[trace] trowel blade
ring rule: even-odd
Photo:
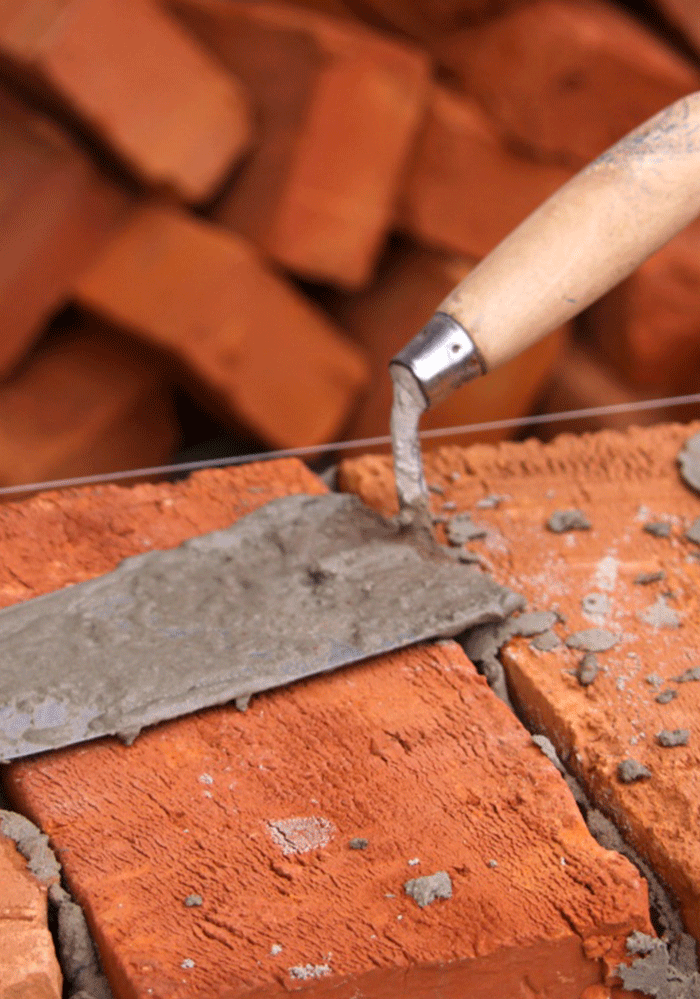
[[[0,759],[6,760],[107,735],[133,736],[144,726],[249,695],[424,639],[454,635],[471,626],[501,620],[520,605],[520,598],[477,570],[411,541],[401,531],[350,495],[296,495],[271,502],[225,530],[198,537],[170,551],[154,551],[125,560],[112,573],[0,611]]]

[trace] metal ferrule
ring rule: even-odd
[[[429,407],[445,398],[461,385],[485,372],[485,365],[476,346],[467,332],[456,320],[446,313],[436,312],[419,333],[391,360],[390,364],[401,364],[408,368],[417,380]]]

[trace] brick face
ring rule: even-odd
[[[185,201],[196,202],[207,199],[240,157],[251,137],[247,99],[240,84],[220,68],[152,0],[128,0],[115,4],[108,0],[65,0],[29,5],[22,0],[10,0],[0,15],[0,56],[5,64],[35,83],[42,97],[69,109],[147,184],[172,189]]]
[[[213,0],[172,0],[171,5],[191,31],[248,85],[257,102],[260,124],[260,142],[216,207],[214,216],[219,223],[256,241],[274,260],[307,279],[353,288],[366,284],[393,217],[394,203],[403,169],[427,101],[428,59],[412,47],[371,32],[364,27],[300,8]]]

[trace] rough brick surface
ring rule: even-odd
[[[401,175],[424,109],[428,84],[428,61],[421,52],[356,25],[299,8],[218,0],[172,0],[172,5],[190,29],[248,85],[256,100],[260,119],[260,141],[216,209],[215,218],[230,229],[248,236],[281,264],[304,277],[351,288],[366,284],[383,240],[393,220],[394,203]]]
[[[478,519],[490,528],[484,541],[471,543],[484,554],[498,580],[524,592],[533,609],[557,609],[565,620],[554,628],[561,639],[586,628],[603,627],[620,637],[616,646],[599,655],[600,672],[592,685],[584,688],[573,675],[582,654],[562,646],[551,652],[537,652],[526,639],[515,639],[503,653],[511,691],[533,724],[547,733],[599,805],[619,826],[679,899],[687,929],[700,939],[700,858],[695,831],[700,785],[698,776],[700,684],[673,680],[697,665],[699,564],[696,545],[683,537],[686,529],[700,514],[700,498],[680,482],[674,459],[684,440],[700,425],[632,429],[625,434],[608,431],[576,438],[564,435],[547,446],[538,441],[463,449],[451,448],[427,457],[428,479],[445,487],[439,502],[455,501],[458,510],[470,509],[485,492],[506,496],[497,510],[478,510]],[[375,458],[370,465],[357,458],[346,463],[344,481],[379,508],[388,504],[391,488],[387,459]],[[553,510],[578,507],[591,522],[593,529],[556,535],[543,526]],[[651,778],[630,784],[620,783],[616,769],[624,758],[633,758],[651,770]],[[669,749],[658,744],[658,732],[688,729],[688,745]],[[642,530],[645,522],[668,522],[671,537],[657,537]],[[634,582],[638,574],[663,572],[661,580],[645,585]],[[656,696],[666,689],[677,695],[667,703],[659,703]]]
[[[425,243],[479,258],[484,256],[534,209],[570,178],[572,172],[562,167],[537,162],[509,148],[500,129],[488,118],[476,101],[437,85],[433,89],[431,103],[406,175],[398,212],[398,220],[401,228]]]
[[[138,343],[126,340],[99,325],[89,323],[58,333],[37,350],[11,379],[0,385],[0,486],[39,482],[57,478],[155,466],[166,461],[177,440],[178,430],[170,395],[149,352]]]
[[[433,313],[437,304],[473,267],[467,260],[426,250],[403,248],[394,255],[375,284],[366,292],[348,299],[339,308],[338,315],[342,324],[369,353],[373,374],[368,392],[345,432],[348,439],[386,435],[389,426],[392,392],[388,366],[390,360],[420,329]],[[462,388],[441,403],[426,412],[421,421],[422,429],[453,426],[522,416],[528,413],[536,395],[554,365],[562,338],[561,329],[547,337],[504,366]],[[509,435],[512,430],[481,431],[478,439],[495,441]]]
[[[549,440],[561,433],[573,433],[592,432],[603,429],[621,429],[631,426],[642,426],[670,420],[690,420],[700,415],[700,406],[694,405],[647,410],[634,408],[649,399],[649,391],[630,388],[629,384],[622,380],[600,351],[589,343],[579,344],[568,337],[548,383],[537,401],[537,412],[544,414],[557,414],[591,408],[630,405],[630,411],[593,414],[585,417],[574,415],[569,418],[537,426],[537,437]]]
[[[0,378],[5,376],[36,338],[52,313],[67,302],[72,280],[92,254],[99,249],[128,211],[132,199],[99,173],[59,129],[40,116],[30,113],[5,92],[0,91],[0,174],[3,180],[0,195],[0,326],[3,332],[0,344]]]
[[[62,992],[62,980],[54,948],[53,940],[47,926],[47,892],[27,870],[26,863],[10,840],[0,836],[0,999],[60,999]]]
[[[28,5],[24,0],[8,0],[0,14],[0,58],[35,82],[44,94],[68,107],[147,184],[171,188],[187,201],[202,202],[217,187],[248,145],[250,129],[247,100],[240,84],[212,60],[181,28],[150,0],[62,0]]]
[[[636,125],[675,100],[700,87],[700,72],[619,8],[590,0],[537,0],[494,19],[484,25],[455,33],[435,48],[441,61],[450,69],[468,93],[476,97],[509,135],[534,150],[575,166],[589,161]]]
[[[182,377],[204,401],[226,419],[239,421],[266,441],[281,447],[311,445],[331,439],[347,416],[366,377],[365,361],[359,350],[314,305],[266,266],[256,249],[245,240],[167,207],[147,206],[76,282],[76,301],[96,315],[168,351],[183,367]]]
[[[670,394],[696,391],[700,365],[700,221],[695,221],[646,262],[625,281],[592,307],[589,316],[589,328],[599,351],[607,357],[623,380],[635,387],[652,391],[656,394]]]

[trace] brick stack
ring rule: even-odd
[[[311,446],[342,437],[387,433],[387,358],[420,327],[455,276],[477,261],[587,160],[666,104],[700,86],[700,70],[692,53],[700,32],[692,5],[658,0],[669,30],[655,33],[613,3],[594,0],[448,0],[427,6],[408,0],[308,0],[288,4],[237,0],[41,0],[12,0],[0,11],[0,167],[4,179],[0,261],[0,440],[16,442],[0,448],[0,484],[161,463],[198,431],[182,424],[182,393],[223,432],[268,447]],[[697,227],[692,225],[596,307],[574,349],[564,330],[479,389],[466,389],[432,419],[433,425],[460,424],[555,409],[569,395],[582,405],[678,393],[694,388],[700,362]],[[136,406],[131,371],[136,353],[147,367],[151,393]],[[92,399],[78,370],[80,343],[88,355],[82,367],[95,378]],[[576,378],[579,348],[591,378]],[[53,380],[61,392],[38,390]]]

